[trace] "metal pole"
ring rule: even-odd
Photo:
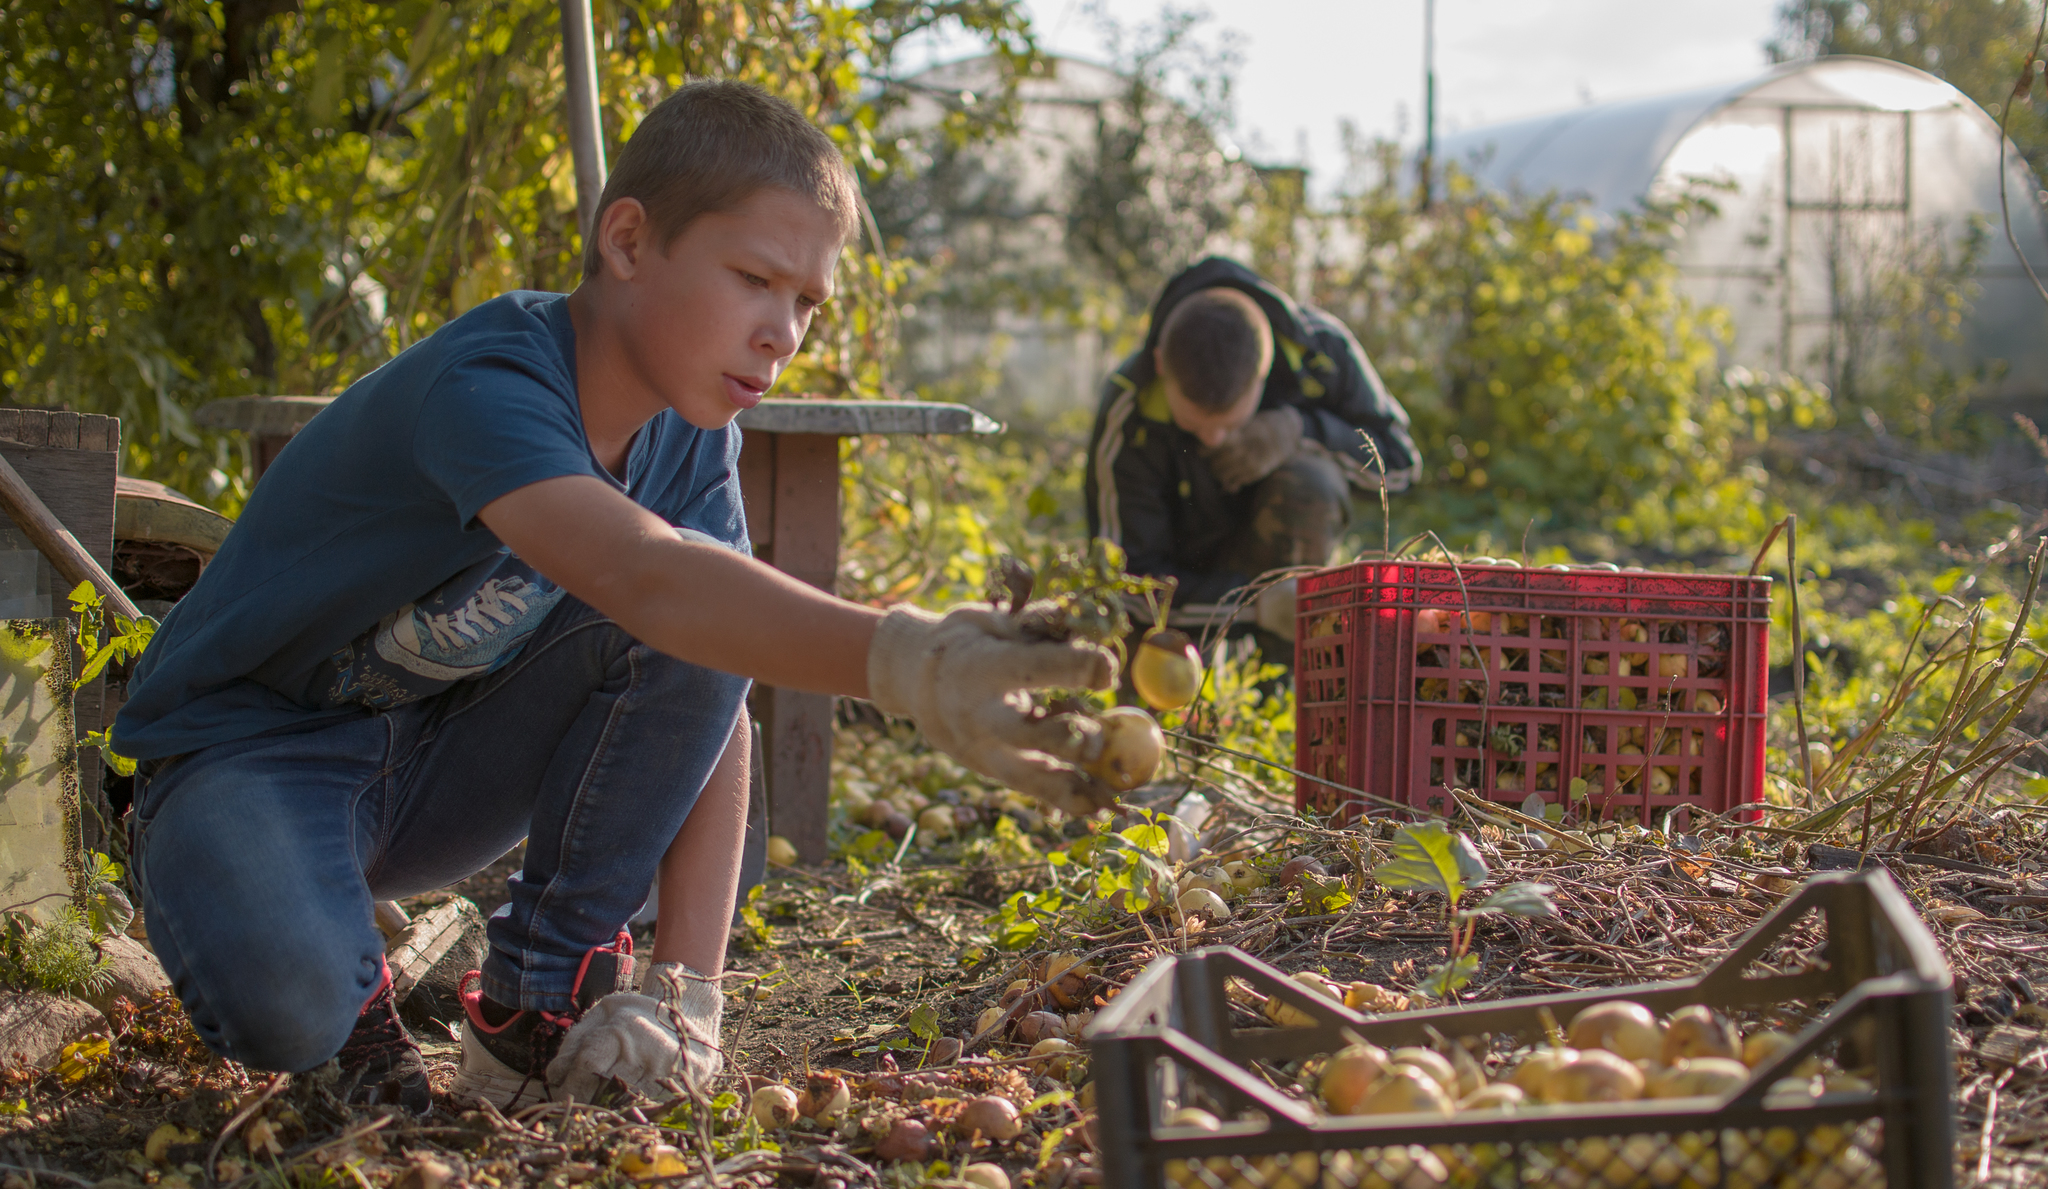
[[[1424,0],[1425,14],[1424,62],[1425,84],[1424,107],[1424,144],[1419,163],[1419,209],[1425,210],[1431,205],[1436,122],[1435,104],[1436,94],[1434,67],[1434,18],[1435,0]]]
[[[600,120],[596,64],[590,0],[559,0],[570,136],[577,189],[579,235],[589,238],[607,174]]]

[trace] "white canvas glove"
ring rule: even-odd
[[[895,608],[878,625],[867,660],[871,701],[885,713],[911,718],[931,743],[974,771],[1065,812],[1086,815],[1115,803],[1115,792],[1072,765],[1101,751],[1100,730],[1093,721],[1076,715],[1036,715],[1028,691],[1051,687],[1104,689],[1116,680],[1115,660],[1104,649],[1081,642],[1026,641],[1017,617],[981,604],[954,608],[942,617],[910,607]]]
[[[669,1096],[660,1079],[680,1077],[700,1086],[723,1068],[719,1040],[724,998],[719,983],[679,963],[657,963],[650,966],[642,989],[655,995],[620,993],[604,996],[571,1028],[547,1071],[548,1082],[557,1100],[591,1101],[614,1077],[650,1099]]]

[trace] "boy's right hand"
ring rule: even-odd
[[[943,616],[907,606],[894,609],[877,625],[868,658],[870,698],[883,712],[913,719],[929,741],[970,769],[1062,811],[1085,816],[1115,803],[1115,792],[1072,765],[1087,756],[1101,731],[1093,721],[1070,713],[1036,718],[1028,691],[1050,687],[1106,689],[1116,681],[1116,662],[1106,650],[1083,642],[1026,641],[1017,617],[985,605],[957,606]]]

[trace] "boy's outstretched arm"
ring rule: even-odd
[[[553,581],[651,647],[685,661],[755,679],[780,688],[867,697],[869,644],[884,612],[847,602],[724,547],[684,538],[674,528],[594,476],[562,476],[517,489],[484,506],[479,517],[503,543]]]
[[[960,607],[942,617],[907,607],[884,613],[842,601],[718,545],[689,539],[594,476],[565,476],[518,489],[483,507],[479,518],[522,559],[648,645],[683,660],[791,688],[867,697],[886,712],[909,716],[933,744],[981,773],[1062,809],[1085,814],[1114,801],[1112,792],[1069,764],[1100,755],[1100,725],[1077,715],[1038,716],[1022,691],[1051,686],[1107,688],[1116,677],[1113,659],[1092,645],[1024,639],[1015,617],[986,607]],[[717,1071],[721,1005],[715,941],[731,915],[731,840],[744,802],[736,781],[714,805],[698,802],[669,856],[696,869],[663,873],[664,901],[671,888],[710,909],[695,940],[657,937],[656,968],[671,984],[649,996],[609,995],[573,1029],[547,1072],[550,1083],[581,1099],[616,1077],[654,1095],[670,1071],[697,1080]],[[663,925],[679,905],[664,904]]]
[[[644,643],[679,659],[783,687],[869,698],[881,711],[913,719],[929,741],[971,769],[1063,811],[1086,814],[1114,803],[1114,792],[1074,766],[1098,758],[1104,744],[1100,725],[1083,715],[1038,715],[1023,691],[1052,687],[1105,689],[1115,681],[1115,662],[1104,649],[1082,643],[1026,640],[1015,617],[987,607],[959,607],[942,617],[904,606],[885,613],[838,599],[722,546],[689,539],[594,476],[564,476],[517,489],[483,507],[479,517],[517,555]]]

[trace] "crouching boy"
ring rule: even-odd
[[[1328,565],[1350,519],[1352,490],[1404,490],[1421,470],[1406,411],[1388,392],[1355,337],[1330,313],[1295,301],[1236,261],[1212,256],[1171,278],[1153,308],[1147,340],[1108,377],[1099,397],[1085,482],[1090,534],[1122,545],[1133,573],[1177,578],[1181,604],[1221,602],[1268,570]],[[1259,626],[1293,639],[1293,582],[1268,588],[1256,605]]]
[[[1114,663],[1100,649],[1021,641],[1011,618],[987,608],[882,612],[832,598],[749,558],[737,472],[737,413],[758,403],[796,352],[856,221],[854,185],[830,139],[786,103],[740,83],[697,82],[653,109],[626,147],[605,192],[574,294],[511,293],[473,309],[349,388],[282,452],[202,580],[169,616],[143,658],[115,731],[118,750],[141,760],[130,840],[151,940],[199,1034],[216,1053],[264,1070],[310,1071],[338,1057],[344,1088],[362,1100],[430,1104],[418,1048],[399,1021],[371,904],[452,884],[528,838],[525,862],[488,927],[489,957],[464,987],[468,1018],[455,1094],[507,1105],[622,1080],[655,1094],[660,1079],[716,1070],[724,941],[736,891],[749,759],[742,704],[750,682],[870,698],[977,771],[1073,812],[1106,803],[1105,791],[1073,767],[1097,741],[1088,722],[1031,715],[1023,689],[1109,685]],[[628,921],[658,872],[663,906],[643,995],[635,995]]]

